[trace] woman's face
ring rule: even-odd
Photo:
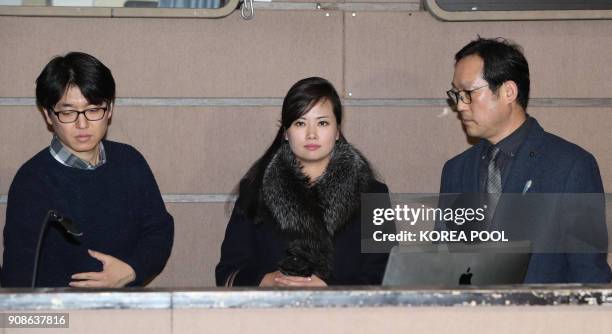
[[[322,100],[311,108],[306,114],[294,121],[285,133],[285,138],[289,143],[291,149],[294,154],[303,167],[307,168],[317,166],[325,168],[329,162],[336,140],[339,139],[340,133],[336,119],[333,110],[332,104],[327,100]]]

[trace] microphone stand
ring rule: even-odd
[[[53,210],[49,210],[45,216],[40,232],[35,253],[34,264],[31,285],[32,288],[35,288],[36,283],[39,260],[41,249],[43,239],[49,222],[51,221],[60,223],[64,230],[68,233],[75,236],[81,236],[83,235],[70,220],[65,218],[57,213],[57,211]]]

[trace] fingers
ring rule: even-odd
[[[106,275],[102,272],[86,272],[82,273],[79,273],[71,275],[71,279],[76,280],[69,283],[69,286],[74,287],[79,287],[96,288],[107,287],[105,280]]]
[[[92,250],[88,250],[88,253],[94,258],[102,262],[103,266],[103,270],[99,272],[86,272],[73,274],[71,277],[72,281],[68,285],[75,287],[122,287],[134,281],[136,277],[136,274],[132,267],[126,263],[110,255]]]
[[[325,287],[327,286],[327,283],[322,279],[315,275],[313,275],[311,276],[312,280],[312,286]]]
[[[274,278],[274,282],[279,286],[294,287],[307,287],[311,286],[312,281],[311,277],[288,276],[282,275],[280,275]]]
[[[326,282],[322,280],[322,279],[315,275],[311,275],[310,277],[291,276],[283,275],[280,271],[276,271],[265,274],[260,283],[259,287],[308,287],[306,288],[315,287],[323,287],[327,286]]]
[[[309,282],[313,279],[311,277],[293,276],[285,275],[281,274],[276,278],[280,278],[288,280],[295,282]]]
[[[73,274],[70,279],[77,280],[92,280],[99,281],[103,280],[105,275],[101,272],[86,272],[82,273]]]
[[[82,281],[71,281],[68,285],[72,287],[93,288],[100,288],[107,287],[105,283],[106,282],[94,280],[86,280]]]
[[[326,282],[322,280],[322,279],[315,275],[311,275],[310,277],[306,277],[288,276],[282,275],[275,277],[274,281],[278,286],[293,287],[323,287],[327,286]]]
[[[111,256],[100,252],[89,249],[88,250],[89,255],[93,257],[103,263],[104,266],[110,258],[113,258]]]

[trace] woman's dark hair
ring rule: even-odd
[[[530,90],[530,77],[528,63],[523,54],[520,46],[502,38],[488,39],[479,37],[462,48],[455,56],[456,63],[465,57],[472,55],[477,55],[484,61],[483,77],[487,82],[491,90],[495,91],[505,82],[511,80],[515,82],[518,88],[517,102],[525,111],[527,108]]]
[[[99,105],[105,102],[109,105],[113,103],[115,99],[115,82],[111,72],[104,64],[94,57],[88,54],[79,52],[71,52],[63,56],[58,56],[52,59],[45,67],[36,80],[36,101],[39,108],[44,109],[50,112],[60,100],[70,86],[75,86],[79,88],[82,94],[90,104]]]
[[[255,217],[258,206],[259,194],[265,169],[274,155],[284,142],[285,132],[293,122],[307,113],[318,103],[324,101],[331,103],[336,122],[340,127],[342,120],[342,106],[340,98],[336,90],[330,82],[325,79],[318,77],[311,77],[300,80],[291,87],[287,93],[283,101],[280,124],[279,129],[274,140],[270,146],[265,152],[249,169],[238,185],[238,191],[240,198],[239,206],[249,218]],[[345,139],[340,131],[340,137],[343,141]]]

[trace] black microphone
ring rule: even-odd
[[[35,255],[33,272],[31,286],[33,288],[35,288],[36,281],[40,254],[43,238],[44,240],[44,235],[49,222],[56,222],[60,224],[65,232],[75,237],[80,237],[84,234],[80,230],[78,224],[70,219],[61,215],[55,210],[49,210],[46,215],[43,221],[39,235]]]
[[[70,219],[61,215],[54,210],[50,210],[49,212],[51,220],[60,223],[66,232],[72,235],[77,237],[81,237],[83,234],[80,230],[79,225],[75,222],[74,222]]]

